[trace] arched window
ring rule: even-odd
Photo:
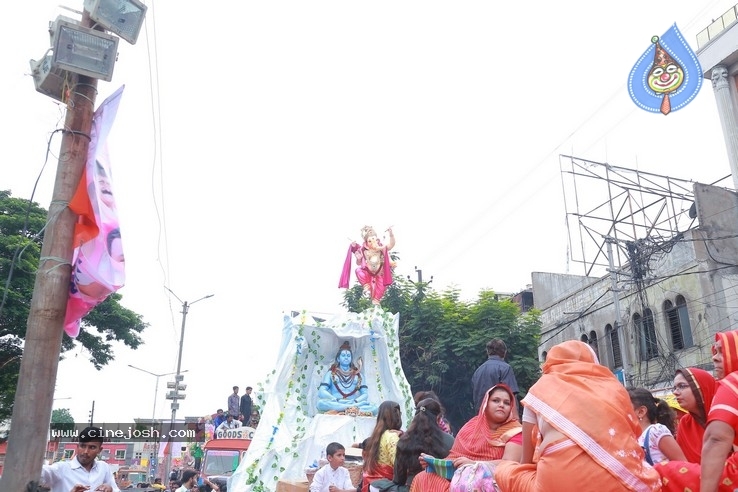
[[[587,334],[582,334],[580,338],[581,341],[585,343],[589,344],[589,342]]]
[[[609,354],[608,352],[610,367],[610,369],[614,370],[623,366],[621,349],[617,331],[613,329],[612,325],[607,324],[605,330],[606,337]]]
[[[589,335],[589,344],[594,351],[598,358],[599,360],[600,356],[599,353],[598,340],[596,332],[592,330]]]
[[[672,346],[674,350],[679,350],[693,346],[693,341],[686,302],[683,296],[679,295],[676,298],[676,306],[669,300],[664,301],[663,308],[665,319],[671,339]]]
[[[638,335],[641,360],[648,360],[657,356],[658,352],[653,315],[651,310],[647,308],[642,316],[638,313],[634,314],[632,319],[635,330]]]
[[[543,351],[542,354],[542,362],[545,362],[547,357],[547,351]]]

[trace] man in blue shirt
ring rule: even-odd
[[[478,411],[486,393],[489,389],[499,383],[506,384],[513,392],[517,396],[519,389],[512,367],[504,361],[507,351],[506,344],[500,339],[495,338],[489,341],[486,345],[488,360],[478,367],[472,378],[472,387],[475,411]]]

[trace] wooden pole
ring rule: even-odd
[[[77,82],[71,87],[52,200],[49,207],[47,228],[45,232],[38,269],[35,281],[12,417],[7,452],[0,487],[1,492],[19,492],[25,490],[26,484],[39,479],[44,458],[58,367],[71,274],[74,227],[77,217],[68,207],[80,180],[87,159],[97,86],[97,79],[73,75]],[[81,24],[86,27],[92,27],[88,12],[84,10]],[[79,374],[79,385],[85,386],[84,374]]]

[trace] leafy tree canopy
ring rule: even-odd
[[[47,212],[36,203],[24,199],[12,197],[10,191],[0,191],[0,422],[7,420],[11,415],[20,366],[36,271],[38,266]],[[139,334],[149,325],[143,321],[142,316],[120,305],[121,296],[113,293],[82,320],[83,329],[76,340],[64,335],[61,352],[70,350],[81,344],[88,352],[90,361],[96,369],[100,369],[114,359],[112,341],[119,341],[135,350],[143,342]]]
[[[451,288],[440,293],[436,292],[425,282],[416,283],[396,276],[382,300],[383,309],[400,314],[400,352],[403,369],[413,391],[432,390],[439,396],[446,409],[447,416],[457,430],[474,415],[471,378],[476,368],[487,359],[486,343],[493,338],[503,338],[508,348],[507,362],[513,367],[520,389],[520,397],[524,397],[529,387],[541,376],[537,349],[539,344],[541,323],[537,309],[522,314],[518,305],[508,299],[499,299],[492,290],[482,290],[476,302],[461,301],[458,289]],[[359,312],[371,306],[370,300],[362,295],[361,285],[356,285],[345,292],[343,305],[350,311]]]
[[[52,423],[61,424],[74,424],[75,422],[73,417],[71,414],[69,409],[65,408],[55,409],[52,411],[51,420]]]

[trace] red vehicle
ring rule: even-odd
[[[226,492],[225,487],[227,480],[238,467],[245,456],[255,430],[249,426],[240,428],[220,431],[217,435],[218,438],[207,441],[203,448],[204,454],[201,467],[201,475],[218,484],[222,492]]]

